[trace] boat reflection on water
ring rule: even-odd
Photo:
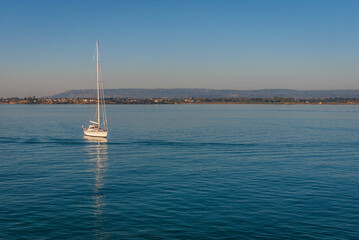
[[[94,172],[94,177],[93,196],[93,200],[94,216],[97,220],[98,228],[101,228],[103,209],[106,204],[105,200],[105,196],[102,191],[104,184],[104,179],[108,165],[107,161],[108,159],[108,153],[107,138],[96,137],[92,137],[84,136],[84,139],[89,143],[87,146],[87,150],[89,154],[89,162],[96,164],[90,166],[92,168],[89,170]]]
[[[83,136],[83,137],[87,142],[96,143],[107,143],[108,141],[108,139],[107,138],[99,137],[87,136]]]

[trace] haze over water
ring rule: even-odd
[[[358,225],[359,213],[359,158],[359,106],[249,105],[116,105],[108,106],[110,132],[108,142],[84,139],[81,127],[92,117],[94,106],[84,105],[0,105],[0,114],[0,239],[230,239],[253,238],[276,239],[355,239],[359,237]]]
[[[0,57],[0,97],[50,96],[69,90],[91,89],[97,87],[90,80],[95,75],[91,68],[96,39],[100,41],[100,52],[106,89],[131,88],[196,88],[249,90],[272,89],[321,90],[348,89],[359,89],[358,77],[359,73],[359,2],[354,0],[284,0],[198,1],[181,0],[177,1],[104,1],[40,0],[35,1],[19,0],[1,0],[0,5],[0,24],[1,34],[0,43],[3,47]]]

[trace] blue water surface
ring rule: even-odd
[[[94,106],[86,105],[0,105],[0,239],[345,239],[359,239],[359,106],[287,105],[111,105],[107,107],[110,132],[107,142],[83,137],[81,126],[86,124],[95,114]]]

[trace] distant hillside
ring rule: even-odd
[[[204,89],[193,89],[189,88],[187,89],[177,88],[175,89],[106,89],[105,94],[106,98],[134,98],[138,99],[155,98],[170,98],[168,99],[193,97],[214,98],[222,97],[229,98],[237,97],[244,98],[255,98],[276,97],[309,98],[332,98],[336,97],[353,98],[359,98],[359,90],[301,90],[279,89],[248,90],[226,90]],[[53,96],[50,98],[92,98],[96,97],[96,91],[93,89],[89,89],[85,90],[71,90]]]

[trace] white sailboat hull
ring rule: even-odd
[[[103,129],[97,130],[98,129],[94,130],[90,130],[87,128],[83,128],[84,134],[86,136],[96,137],[100,137],[107,138],[108,132],[109,131],[101,130]]]

